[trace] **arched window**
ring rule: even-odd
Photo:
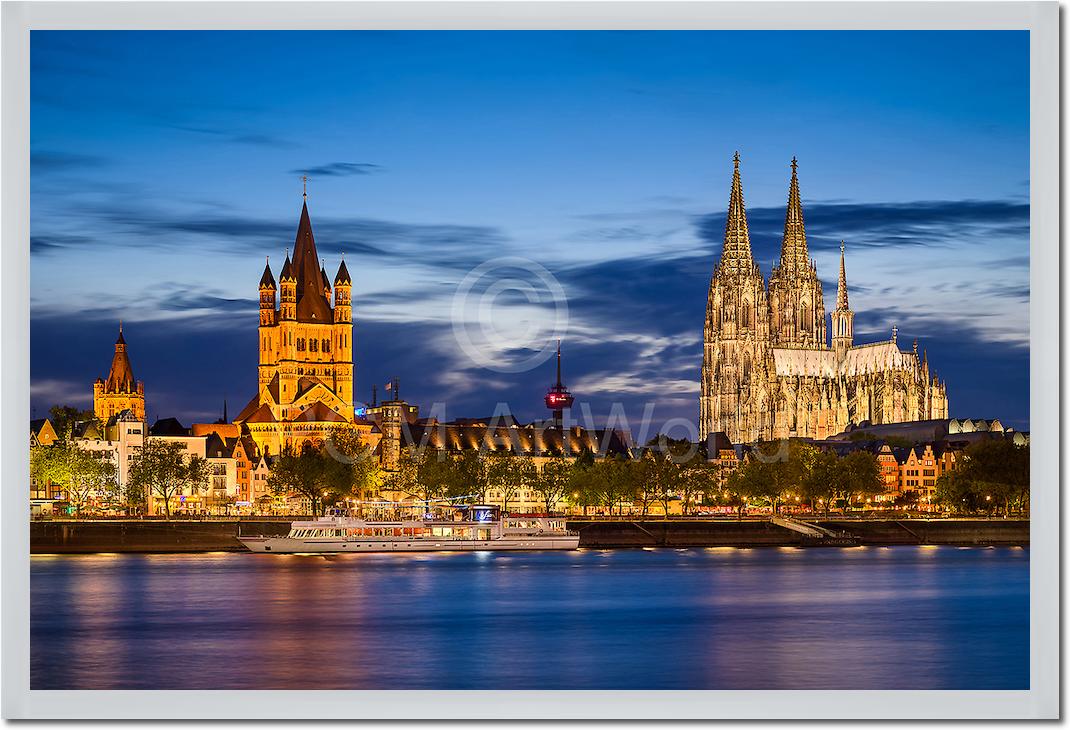
[[[747,329],[751,327],[750,304],[748,301],[744,300],[740,315],[740,323],[742,328]]]
[[[312,337],[309,341],[309,350],[312,352],[318,352],[318,341]]]
[[[323,339],[321,348],[323,353],[330,353],[330,344],[331,344],[329,339]]]

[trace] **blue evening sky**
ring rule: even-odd
[[[554,275],[568,301],[564,380],[600,421],[620,402],[635,431],[646,403],[654,404],[654,428],[671,418],[696,418],[705,296],[722,237],[734,151],[739,149],[754,251],[765,275],[779,249],[792,155],[797,157],[810,248],[824,282],[826,308],[834,306],[839,239],[845,240],[857,340],[886,339],[895,323],[904,349],[916,338],[948,385],[952,416],[995,417],[1028,429],[1028,34],[1014,32],[33,32],[31,51],[32,402],[38,416],[54,403],[90,404],[92,379],[107,373],[118,319],[123,321],[136,376],[145,382],[148,415],[191,421],[217,418],[226,397],[233,417],[256,389],[256,287],[267,255],[277,275],[300,214],[302,170],[309,173],[309,206],[318,247],[332,278],[342,252],[354,279],[357,397],[370,400],[372,386],[399,375],[405,397],[426,407],[444,401],[448,417],[488,415],[502,401],[522,420],[544,416],[541,397],[553,378],[552,361],[519,373],[487,368],[458,345],[451,308],[458,285],[476,265],[503,255],[533,259]],[[555,309],[507,286],[493,301],[490,339],[469,311],[458,318],[485,352],[508,363],[551,339]]]

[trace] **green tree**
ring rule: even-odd
[[[521,489],[530,487],[534,480],[536,468],[532,459],[527,456],[518,456],[508,452],[491,454],[488,458],[487,477],[488,483],[499,489],[502,495],[502,512],[508,513],[510,503]]]
[[[573,507],[580,507],[585,516],[590,507],[600,502],[601,498],[595,475],[595,461],[593,453],[585,447],[573,463],[569,477],[569,501]]]
[[[342,465],[337,470],[340,481],[338,493],[343,496],[350,495],[361,502],[378,498],[384,479],[379,459],[375,454],[373,448],[363,440],[359,432],[353,429],[340,427],[333,430],[324,445],[324,452]]]
[[[884,485],[881,479],[879,466],[875,456],[870,452],[862,450],[854,450],[841,459],[838,489],[837,494],[843,501],[845,511],[849,510],[852,499],[862,499],[882,493],[884,489]]]
[[[396,469],[392,471],[381,471],[380,476],[381,492],[393,501],[400,502],[406,498],[413,499],[423,499],[422,488],[418,479],[418,460],[412,448],[408,447],[401,450]]]
[[[418,457],[416,474],[419,491],[428,502],[444,499],[450,496],[455,489],[457,473],[450,455],[444,451],[433,449],[426,449]]]
[[[79,447],[70,437],[71,429],[67,428],[66,437],[50,445],[32,447],[30,457],[30,473],[33,480],[44,485],[56,484],[62,486],[67,495],[67,500],[75,510],[78,517],[94,497],[103,499],[111,489],[116,479],[115,465],[107,458],[101,458],[99,454]]]
[[[468,502],[473,501],[477,504],[485,503],[489,483],[487,463],[478,450],[465,450],[458,456],[452,459],[452,475],[447,494],[455,500]]]
[[[172,498],[180,494],[183,490],[200,491],[207,489],[210,469],[206,459],[187,453],[184,444],[148,437],[141,448],[134,453],[130,462],[128,481],[131,489],[163,501],[165,514],[170,519],[170,503]]]
[[[1028,503],[1029,489],[1029,446],[1016,446],[1010,439],[986,439],[972,444],[961,454],[957,468],[937,479],[936,492],[936,501],[952,511],[965,512],[989,511],[998,508],[1008,517],[1014,509],[1023,512]]]
[[[67,405],[54,405],[49,410],[49,418],[56,433],[62,438],[68,438],[77,423],[88,421],[98,422],[93,409],[81,409]]]
[[[717,494],[720,477],[720,467],[715,463],[707,461],[703,454],[698,454],[682,466],[679,480],[678,495],[682,501],[681,508],[684,515],[690,515],[694,504],[700,499],[706,500]]]
[[[588,490],[593,500],[592,504],[600,504],[605,506],[611,515],[616,508],[621,513],[623,500],[631,496],[631,486],[630,471],[632,467],[632,462],[617,456],[608,456],[595,462],[588,472],[587,477]]]
[[[536,473],[532,487],[544,502],[548,514],[553,513],[557,505],[568,492],[571,481],[572,466],[569,460],[559,455],[548,459]]]
[[[655,458],[652,452],[648,451],[639,458],[628,462],[628,468],[625,473],[628,479],[629,488],[633,501],[639,504],[641,515],[646,516],[651,505],[659,499],[659,485],[653,473],[656,467]]]
[[[803,497],[811,504],[811,510],[816,510],[817,506],[822,506],[826,517],[837,492],[837,487],[841,478],[840,460],[834,452],[828,451],[818,451],[813,456],[803,476],[801,487]]]

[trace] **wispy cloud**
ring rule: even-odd
[[[291,174],[304,174],[314,177],[336,177],[366,175],[381,172],[383,168],[378,165],[370,163],[338,162],[333,162],[305,169],[291,170]]]
[[[202,136],[226,143],[278,149],[291,149],[299,146],[292,140],[265,134],[239,130],[223,127],[216,127],[192,124],[178,124],[164,123],[161,125],[179,131]]]
[[[53,150],[42,150],[31,152],[31,174],[40,173],[64,172],[72,170],[81,170],[99,167],[108,163],[104,157]]]
[[[929,247],[942,246],[971,237],[998,235],[1028,236],[1029,208],[1027,203],[1010,200],[952,200],[948,201],[918,201],[902,203],[809,203],[804,205],[804,220],[811,249],[834,250],[843,238],[851,248],[897,246]],[[784,220],[784,208],[748,208],[747,215],[751,236],[767,241],[782,235]],[[719,245],[724,236],[725,212],[700,215],[696,221],[696,228],[701,238],[709,243]]]
[[[184,246],[195,246],[207,251],[224,251],[237,254],[277,251],[292,244],[297,224],[296,217],[271,219],[249,215],[219,206],[179,210],[128,196],[114,196],[103,200],[94,198],[66,204],[66,217],[54,219],[54,226],[69,226],[76,220],[80,229],[94,231],[94,237],[75,240],[69,231],[53,231],[51,226],[37,226],[33,232],[38,241],[35,253],[44,253],[57,247],[80,243],[87,246],[99,245],[102,250],[130,247],[172,249],[180,239]],[[359,217],[319,216],[313,214],[313,227],[320,252],[327,256],[370,257],[404,262],[410,266],[467,270],[506,246],[507,238],[503,232],[492,226],[452,224],[413,223]]]

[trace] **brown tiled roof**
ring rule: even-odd
[[[267,404],[262,404],[250,415],[244,419],[246,423],[271,423],[276,422],[270,408]]]
[[[249,402],[239,413],[234,420],[239,423],[245,421],[256,411],[259,406],[259,394],[253,396]]]
[[[150,428],[150,435],[155,436],[189,436],[189,431],[175,418],[158,419]]]
[[[207,435],[205,444],[206,458],[231,458],[233,455],[233,449],[236,439],[224,439],[214,432]]]

